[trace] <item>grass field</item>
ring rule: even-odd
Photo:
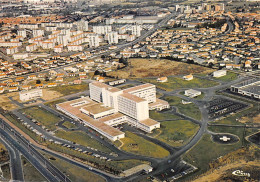
[[[185,120],[177,120],[175,121],[166,121],[161,123],[161,128],[155,130],[159,130],[154,132],[150,135],[155,137],[155,138],[175,147],[181,146],[185,144],[195,135],[199,128],[199,126],[189,121]]]
[[[122,145],[121,149],[131,153],[147,156],[159,158],[161,158],[165,157],[169,155],[169,152],[163,148],[155,144],[140,137],[132,133],[127,131],[126,133],[125,131],[126,137],[120,140],[123,142],[123,147]]]
[[[99,168],[104,170],[107,171],[107,168],[111,168],[117,171],[123,171],[141,164],[147,164],[147,162],[138,160],[131,160],[113,161],[108,161],[102,160],[93,156],[81,153],[72,149],[69,149],[56,144],[50,143],[48,143],[48,148],[71,156],[74,157],[78,158],[87,162],[91,165],[96,166],[100,167]]]
[[[168,101],[171,106],[176,106],[179,110],[179,112],[195,119],[200,120],[201,118],[201,113],[198,107],[194,104],[193,103],[184,105],[183,103],[182,105],[182,99],[178,97],[174,96],[167,96],[163,99],[167,101]]]
[[[111,76],[119,78],[137,78],[154,77],[176,75],[180,75],[200,73],[208,74],[214,71],[213,69],[206,68],[198,65],[190,64],[185,63],[181,62],[172,61],[164,59],[155,59],[135,58],[131,58],[133,59],[128,59],[129,65],[129,66],[120,70],[115,71],[111,72],[108,73],[108,76]]]
[[[30,108],[22,109],[22,110],[25,114],[30,116],[32,118],[39,122],[47,128],[51,130],[55,130],[56,128],[55,124],[59,122],[60,120],[61,119],[48,111],[39,107],[28,107]]]
[[[194,146],[191,150],[184,154],[183,159],[188,162],[196,166],[199,170],[194,174],[198,175],[208,170],[209,168],[209,163],[217,158],[237,149],[241,147],[241,143],[239,142],[233,145],[223,145],[212,142],[209,134],[205,134],[201,139],[198,144]]]
[[[165,120],[174,119],[172,120],[176,119],[180,119],[181,118],[173,114],[168,113],[164,113],[156,111],[157,110],[151,110],[153,111],[149,111],[149,114],[150,118],[151,118],[158,121]]]
[[[81,131],[69,131],[57,130],[55,133],[56,136],[62,138],[76,143],[81,145],[91,147],[99,150],[105,152],[110,153],[111,151],[111,150],[104,146],[100,143],[94,139],[93,139],[90,137],[85,133]]]
[[[168,81],[163,83],[155,81],[157,80],[155,79],[150,79],[146,78],[140,79],[140,81],[153,84],[157,87],[164,90],[169,91],[170,91],[182,88],[205,88],[215,86],[218,84],[217,82],[205,79],[195,78],[193,80],[187,81],[181,78],[177,77],[168,77]]]
[[[229,145],[227,145],[215,143],[211,140],[211,136],[209,134],[205,134],[198,143],[197,145],[196,145],[188,152],[183,156],[184,160],[200,168],[199,169],[195,174],[200,174],[204,172],[209,169],[209,163],[214,160],[221,156],[223,156],[230,152],[231,152],[238,149],[242,147],[242,145],[246,146],[251,144],[245,140],[243,140],[243,136],[247,136],[255,132],[255,129],[246,129],[242,128],[222,127],[209,127],[209,130],[214,132],[221,133],[230,133],[236,135],[240,138],[239,142]]]
[[[217,133],[230,133],[236,135],[242,140],[243,138],[244,137],[252,134],[258,131],[257,129],[252,129],[254,128],[250,129],[245,129],[242,127],[236,128],[232,127],[218,126],[209,126],[208,128],[209,130],[214,132]],[[248,144],[248,142],[244,140],[239,142],[245,142],[243,143]]]
[[[88,84],[82,84],[80,85],[67,85],[55,87],[51,88],[51,90],[56,91],[62,94],[63,95],[68,95],[80,92],[85,91],[89,89]]]
[[[260,148],[254,147],[255,146],[250,146],[248,147],[244,147],[237,150],[233,151],[210,163],[210,170],[209,170],[205,173],[203,173],[200,177],[195,180],[189,179],[189,181],[198,182],[204,182],[208,181],[209,178],[211,182],[212,181],[246,181],[259,181],[260,161]],[[239,169],[245,171],[250,174],[250,178],[246,177],[236,176],[232,174],[233,171]]]
[[[45,153],[42,154],[48,158],[49,158],[50,162],[67,175],[72,181],[83,182],[89,181],[94,182],[105,182],[105,180],[101,177],[100,176],[93,173],[71,164],[61,159],[57,158]]]
[[[69,121],[65,121],[62,125],[69,129],[74,128],[76,128],[76,126],[70,122]]]
[[[39,181],[39,182],[43,181],[47,181],[43,175],[23,156],[21,156],[21,159],[23,167],[24,180],[27,181]]]
[[[227,74],[224,76],[218,78],[214,78],[214,79],[227,82],[232,81],[238,78],[236,77],[239,76],[235,73],[228,71],[227,70]]]

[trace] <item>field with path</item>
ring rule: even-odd
[[[117,71],[111,72],[108,73],[109,76],[112,76],[120,78],[138,78],[153,77],[157,77],[175,75],[183,75],[199,73],[202,74],[208,74],[213,72],[215,70],[208,68],[206,68],[201,66],[180,62],[172,61],[164,59],[149,59],[133,58],[128,60],[129,64],[129,66],[123,69]]]

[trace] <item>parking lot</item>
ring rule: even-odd
[[[208,110],[209,116],[212,119],[214,119],[222,117],[227,115],[230,114],[234,113],[242,109],[247,107],[249,105],[247,105],[243,103],[238,102],[231,100],[223,98],[218,98],[209,102]]]
[[[198,169],[196,167],[186,163],[185,161],[181,161],[176,165],[172,166],[172,168],[168,168],[168,170],[167,170],[162,173],[155,176],[157,178],[161,180],[162,181],[166,180],[169,181],[173,181],[178,179],[181,178],[181,177],[193,172]],[[170,162],[169,160],[168,162]]]

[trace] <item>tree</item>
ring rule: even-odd
[[[36,84],[41,84],[41,80],[36,80]]]
[[[97,69],[94,73],[94,75],[100,75],[100,73]]]
[[[211,62],[208,64],[209,69],[210,68],[212,68],[214,64]]]

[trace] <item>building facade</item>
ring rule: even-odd
[[[41,89],[33,89],[35,90],[23,91],[19,92],[19,94],[20,100],[24,102],[25,101],[31,100],[35,99],[40,98],[43,96],[43,93]]]

